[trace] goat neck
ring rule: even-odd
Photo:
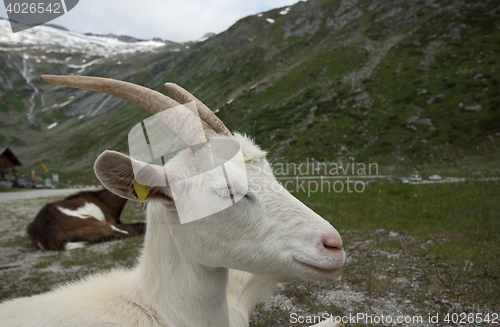
[[[158,318],[167,326],[211,326],[220,327],[229,326],[227,301],[225,296],[228,273],[228,268],[214,268],[201,265],[190,259],[177,245],[176,238],[171,229],[171,224],[164,219],[171,221],[178,220],[176,212],[166,209],[164,205],[156,203],[150,203],[147,210],[147,230],[144,247],[138,266],[134,269],[135,279],[131,299],[139,299],[139,304],[154,311]]]

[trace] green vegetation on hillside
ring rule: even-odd
[[[168,81],[175,82],[187,89],[213,109],[231,130],[248,134],[266,149],[273,149],[274,155],[288,161],[301,161],[310,156],[323,161],[345,161],[353,157],[358,161],[377,162],[381,165],[403,167],[407,170],[424,169],[425,165],[448,166],[469,158],[482,162],[498,162],[498,143],[500,135],[500,96],[498,92],[500,45],[499,12],[492,1],[442,1],[432,4],[421,1],[400,1],[392,2],[363,0],[349,6],[341,1],[298,2],[283,16],[278,9],[241,19],[225,32],[177,52],[169,51],[121,55],[94,63],[85,70],[84,75],[102,76],[129,81],[166,93],[163,84]],[[37,73],[76,73],[72,69],[51,62],[29,63],[34,75],[33,81],[44,97],[35,97],[37,127],[30,126],[25,117],[31,88],[19,86],[24,80],[14,68],[1,72],[14,81],[14,86],[4,85],[0,92],[0,116],[5,144],[19,144],[27,163],[46,160],[56,169],[68,172],[90,167],[99,153],[106,148],[126,149],[126,133],[143,117],[133,105],[104,100],[94,93],[48,85],[35,78]],[[21,59],[0,54],[0,61],[13,67],[21,66]],[[78,120],[78,116],[94,110],[104,103],[97,115]],[[73,54],[72,63],[83,59],[83,55]],[[64,60],[64,54],[54,52],[55,59]],[[54,122],[60,125],[50,130],[44,128]],[[475,169],[468,165],[463,171]]]

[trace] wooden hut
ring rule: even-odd
[[[15,168],[17,166],[21,166],[22,164],[8,147],[4,146],[0,146],[0,180],[10,180],[14,179],[16,171]]]

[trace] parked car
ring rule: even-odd
[[[438,181],[442,179],[440,175],[434,174],[433,176],[432,174],[429,178],[429,180],[436,181]]]
[[[12,187],[23,188],[33,188],[37,185],[36,184],[31,178],[23,178],[19,177],[15,179],[12,185]]]
[[[408,179],[403,177],[404,178],[399,178],[399,181],[403,184],[409,184],[409,180]]]
[[[413,174],[409,177],[409,181],[412,182],[421,182],[422,180],[421,176],[417,174]]]

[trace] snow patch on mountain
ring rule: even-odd
[[[16,33],[12,33],[10,23],[6,20],[0,18],[0,42],[3,46],[0,50],[17,51],[22,51],[30,49],[51,50],[55,52],[59,46],[62,51],[66,52],[70,49],[90,55],[94,55],[106,57],[112,56],[118,54],[152,51],[166,45],[164,42],[154,41],[125,42],[118,39],[104,36],[86,35],[42,25]]]
[[[285,15],[289,12],[290,8],[291,7],[288,7],[278,13],[282,14],[280,15]]]

